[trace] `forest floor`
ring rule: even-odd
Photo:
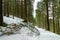
[[[39,28],[36,26],[35,25],[36,30],[37,28],[38,30],[40,34],[41,35],[36,35],[35,33],[31,32],[31,30],[27,27],[22,27],[18,32],[17,30],[17,34],[5,35],[0,36],[0,40],[60,40],[60,35],[58,35],[54,33],[53,33],[41,28]],[[18,25],[21,23],[22,23],[23,19],[17,17],[16,16],[13,20],[11,15],[11,17],[5,17],[4,15],[4,22],[8,24],[10,24],[14,23]]]

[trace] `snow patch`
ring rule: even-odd
[[[3,19],[4,23],[9,24],[15,23],[13,24],[20,24],[23,20],[24,22],[24,20],[20,18],[14,17],[14,19],[10,17],[11,18],[4,16]]]

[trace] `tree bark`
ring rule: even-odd
[[[27,17],[27,0],[24,0],[25,10],[25,16],[24,14],[25,17],[26,22],[28,20]]]
[[[4,25],[3,24],[3,20],[2,9],[2,0],[0,0],[0,26]]]
[[[8,9],[9,5],[9,0],[7,0],[7,17],[9,17],[9,7]]]
[[[55,26],[54,15],[54,2],[52,0],[52,8],[53,20],[53,30],[55,34]]]
[[[45,0],[46,5],[46,9],[47,17],[46,15],[47,19],[47,30],[50,30],[49,23],[49,18],[48,7],[48,0]]]

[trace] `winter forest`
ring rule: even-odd
[[[0,0],[0,40],[60,40],[60,0]]]

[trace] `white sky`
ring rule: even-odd
[[[36,12],[35,10],[37,9],[37,3],[42,0],[35,0],[35,1],[33,5],[34,10],[33,14],[35,18]]]

